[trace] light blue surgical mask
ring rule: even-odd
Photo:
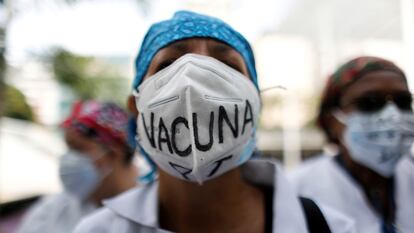
[[[59,173],[64,189],[64,190],[82,200],[86,200],[90,195],[97,187],[103,179],[109,172],[104,173],[97,169],[93,164],[94,160],[93,160],[86,155],[74,150],[70,150],[60,158],[59,165]]]
[[[350,153],[351,158],[355,161],[371,169],[384,177],[389,177],[393,175],[397,164],[401,157],[409,153],[409,151],[414,141],[414,115],[410,112],[402,112],[392,103],[388,103],[381,111],[374,113],[368,114],[356,112],[347,115],[340,111],[333,112],[334,117],[344,124],[346,128],[342,139]]]

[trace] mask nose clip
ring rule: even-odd
[[[346,125],[347,119],[347,115],[343,111],[339,109],[336,109],[331,112],[331,113],[334,118],[344,125]]]

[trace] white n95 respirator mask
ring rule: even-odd
[[[202,183],[207,180],[214,178],[240,165],[249,159],[256,147],[255,134],[260,106],[260,100],[258,91],[252,82],[245,76],[221,62],[211,57],[193,54],[188,54],[181,57],[168,67],[152,76],[141,84],[135,94],[138,113],[137,126],[138,143],[162,170],[173,176],[184,180]]]
[[[384,177],[391,177],[394,173],[395,168],[400,158],[404,155],[408,154],[414,141],[414,117],[412,113],[408,112],[403,112],[397,108],[394,103],[389,102],[380,112],[367,114],[368,113],[355,112],[348,115],[338,111],[334,112],[334,116],[341,122],[345,124],[346,128],[342,139],[349,152],[352,159],[357,162],[371,169]]]

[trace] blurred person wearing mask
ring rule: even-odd
[[[46,232],[63,233],[72,232],[74,228],[81,218],[100,207],[102,200],[116,195],[134,187],[138,175],[136,167],[132,162],[133,152],[127,143],[127,113],[115,104],[111,103],[105,103],[89,100],[82,102],[78,102],[74,106],[71,114],[62,124],[68,149],[67,153],[60,157],[59,174],[64,188],[64,192],[44,199],[34,206],[25,218],[25,219],[18,233],[42,233]]]
[[[145,37],[136,61],[136,75],[133,87],[134,95],[129,98],[129,105],[137,118],[137,141],[142,153],[157,169],[158,177],[153,175],[147,184],[105,202],[105,208],[85,218],[75,229],[75,233],[180,232],[192,232],[332,232],[353,232],[353,224],[339,214],[323,209],[326,219],[316,205],[312,206],[318,213],[318,220],[324,221],[324,228],[316,226],[312,220],[308,225],[300,200],[290,188],[280,169],[273,163],[258,159],[250,159],[255,152],[257,127],[260,108],[260,100],[253,53],[249,44],[243,36],[219,19],[187,11],[179,11],[170,19],[152,25]]]
[[[413,142],[414,133],[414,125],[412,109],[412,96],[409,90],[406,77],[402,70],[390,61],[374,57],[358,57],[341,66],[334,74],[329,77],[321,102],[319,114],[317,120],[329,141],[337,146],[338,152],[336,156],[323,156],[307,161],[289,176],[299,194],[335,208],[355,220],[358,232],[371,233],[414,232],[414,228],[406,228],[406,222],[413,222],[413,215],[401,215],[407,208],[405,203],[414,201],[414,193],[407,195],[403,189],[405,185],[400,183],[398,175],[395,180],[396,167],[402,157],[408,153]]]

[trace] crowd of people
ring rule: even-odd
[[[286,175],[284,169],[276,162],[260,156],[256,143],[256,135],[261,107],[260,89],[253,51],[248,41],[238,32],[220,19],[188,11],[178,11],[172,18],[153,24],[146,33],[135,62],[136,73],[126,111],[115,104],[91,100],[76,102],[70,115],[61,125],[69,151],[60,157],[59,172],[64,189],[62,193],[40,200],[27,213],[18,233],[54,232],[59,233],[141,233],[160,232],[201,233],[206,232],[345,233],[357,232],[368,233],[414,233],[414,158],[411,148],[414,141],[414,118],[412,106],[412,97],[405,72],[392,62],[381,58],[361,56],[342,65],[329,77],[322,95],[317,122],[327,138],[327,142],[336,146],[338,153],[334,156],[320,155],[308,160]],[[143,157],[151,170],[140,177],[133,157]]]

